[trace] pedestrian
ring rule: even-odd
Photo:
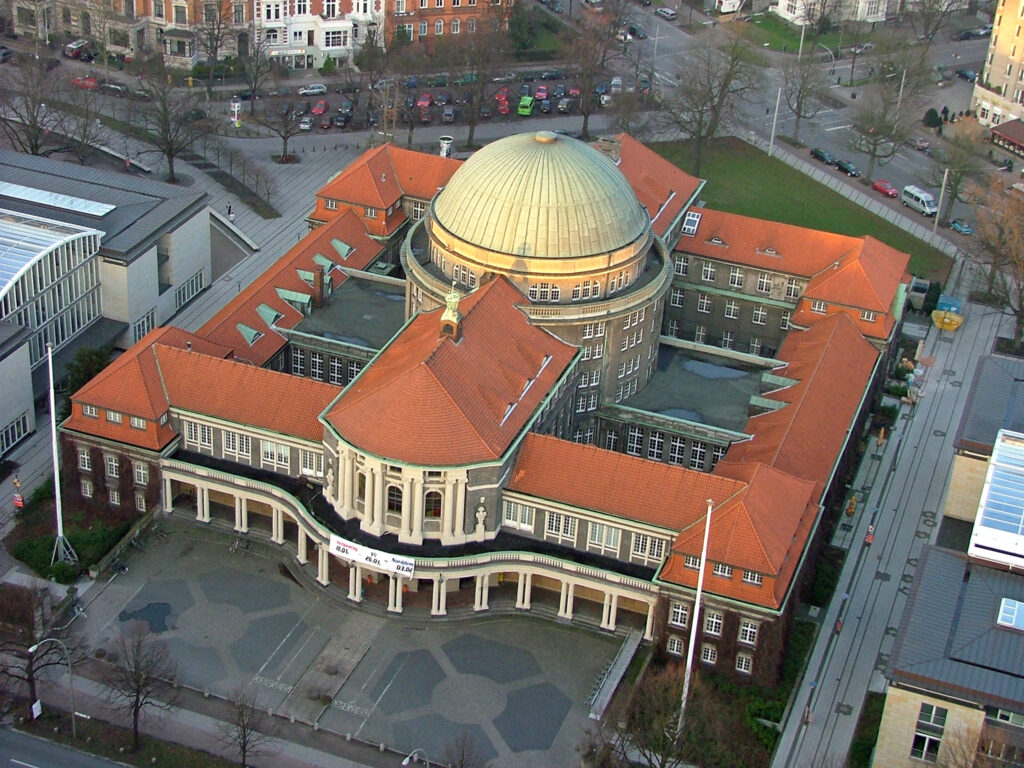
[[[227,205],[227,214],[229,218],[232,216],[232,204],[229,202]]]

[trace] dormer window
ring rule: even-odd
[[[87,417],[94,418],[98,418],[98,410],[96,406],[92,405],[83,405],[82,407],[83,415]]]
[[[364,215],[366,218],[375,219],[377,218],[377,209],[368,207],[364,208]]]
[[[325,200],[325,209],[327,210],[335,211],[338,210],[338,201],[333,199],[329,199]]]

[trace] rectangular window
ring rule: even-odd
[[[738,654],[736,658],[735,669],[739,672],[746,674],[750,674],[752,670],[752,657],[747,654]]]
[[[605,551],[610,550],[617,551],[619,543],[620,530],[608,525],[590,522],[589,526],[588,537],[589,544],[597,548]]]
[[[288,472],[290,461],[290,454],[288,446],[263,439],[262,444],[262,464],[271,468]]]
[[[710,313],[711,309],[711,300],[709,295],[703,293],[698,295],[697,310],[702,313]]]
[[[146,421],[140,417],[132,416],[130,418],[130,426],[136,429],[145,430],[146,426]]]
[[[710,635],[717,636],[721,635],[723,620],[723,613],[709,610],[705,612],[704,623],[704,632]]]
[[[208,425],[200,425],[200,438],[199,442],[201,447],[210,449],[213,445],[213,429]]]
[[[336,385],[340,385],[344,384],[344,359],[332,355],[329,359],[329,383]]]
[[[860,317],[862,321],[874,323],[876,319],[876,313],[872,311],[865,310],[860,313]]]
[[[667,652],[676,656],[683,656],[684,644],[682,639],[677,636],[670,636],[667,641],[666,648]]]
[[[752,322],[757,325],[764,325],[766,321],[767,312],[764,305],[757,305],[754,309],[752,315]]]
[[[722,336],[721,345],[722,349],[732,349],[734,344],[734,331],[724,331]]]
[[[713,665],[717,662],[717,650],[714,645],[704,644],[701,649],[701,658],[702,662]]]
[[[672,602],[669,617],[669,623],[678,626],[684,627],[688,626],[689,610],[689,605],[681,602]]]
[[[134,477],[136,485],[147,485],[149,481],[149,469],[148,464],[141,462],[133,462],[134,468]]]
[[[703,325],[696,325],[694,331],[694,341],[697,343],[704,344],[706,337],[706,327]]]
[[[109,422],[118,424],[122,423],[122,416],[120,412],[108,410],[106,412],[106,420]]]
[[[96,418],[98,415],[98,410],[96,406],[92,405],[83,405],[82,407],[84,416],[92,418]]]
[[[947,709],[922,702],[912,744],[911,757],[933,763],[937,762],[938,755],[948,713]]]
[[[690,454],[690,468],[700,470],[704,470],[705,466],[706,453],[707,447],[705,442],[695,440],[692,444]]]
[[[93,497],[93,483],[88,479],[81,479],[81,493],[82,497],[88,499]]]
[[[760,586],[763,582],[763,578],[762,574],[753,571],[745,570],[743,574],[743,582],[749,584]]]
[[[528,505],[505,500],[504,505],[503,526],[529,531],[532,532],[534,528],[535,507]]]
[[[689,256],[685,255],[677,255],[675,262],[675,274],[681,276],[687,276],[688,272]]]
[[[748,348],[749,353],[753,355],[760,355],[762,344],[761,340],[757,337],[751,337]]]
[[[120,496],[120,492],[114,488],[109,491],[109,504],[112,506],[119,506],[121,501]]]
[[[733,568],[727,564],[719,563],[715,563],[713,567],[713,575],[724,578],[732,578]]]
[[[135,507],[138,512],[146,512],[146,500],[144,494],[135,494]]]
[[[658,461],[662,460],[664,441],[664,433],[660,432],[652,432],[648,441],[648,458],[652,460]]]
[[[106,473],[108,477],[115,478],[119,478],[119,465],[118,458],[113,456],[105,456]]]
[[[745,619],[740,621],[739,637],[738,635],[739,642],[749,645],[755,645],[757,639],[758,623]]]
[[[717,464],[726,454],[727,446],[713,445],[712,448],[712,457],[710,469],[714,469]]]
[[[668,460],[669,464],[683,465],[685,450],[685,439],[679,436],[672,436],[670,440],[670,444]]]
[[[673,307],[684,307],[684,289],[676,287],[671,288],[670,305]]]
[[[799,297],[801,292],[800,289],[800,282],[795,278],[787,278],[786,297],[791,299]]]
[[[790,327],[791,311],[783,311],[780,320],[780,330],[788,330]]]
[[[771,287],[771,277],[769,273],[763,272],[758,275],[757,291],[760,293],[770,293]]]
[[[88,448],[78,448],[78,466],[80,470],[89,471],[92,469],[91,456],[90,452]]]
[[[643,431],[641,427],[631,425],[628,429],[626,450],[627,454],[634,456],[640,456],[642,451],[643,439]]]
[[[716,267],[714,263],[710,261],[704,260],[702,266],[702,280],[706,282],[714,282],[716,275]]]
[[[305,352],[302,348],[293,347],[291,350],[291,374],[298,376],[305,376]]]
[[[571,516],[559,513],[551,512],[547,512],[546,517],[545,531],[549,538],[554,538],[561,541],[575,541],[577,528],[577,519]]]
[[[811,311],[815,313],[821,314],[825,314],[827,311],[827,302],[820,300],[813,300],[811,304]]]
[[[737,319],[739,316],[739,304],[737,300],[726,300],[725,309],[725,317],[728,319]]]
[[[729,283],[730,287],[739,288],[743,288],[743,272],[741,268],[737,267],[731,267],[730,270]]]
[[[319,352],[310,352],[310,377],[319,381],[323,381],[323,354]]]
[[[615,430],[610,430],[606,432],[605,448],[612,451],[617,450],[618,434]],[[620,400],[621,398],[621,387],[620,389]]]
[[[308,476],[323,477],[324,471],[323,454],[319,452],[302,449],[300,452],[300,460],[301,474]]]
[[[700,568],[700,557],[692,555],[686,555],[684,558],[684,563],[685,567],[689,569],[696,570]]]

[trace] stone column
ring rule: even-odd
[[[442,596],[444,593],[444,586],[443,577],[439,575],[432,580],[432,599],[431,616],[437,616],[444,615],[442,608]]]
[[[523,571],[518,574],[517,587],[517,594],[515,606],[516,609],[523,609],[524,607],[526,587],[526,575]]]
[[[413,506],[414,480],[410,477],[405,477],[403,484],[403,491],[401,511],[401,519],[399,535],[400,540],[404,539],[411,531],[411,521]]]
[[[242,528],[241,517],[241,497],[235,495],[234,502],[234,514],[235,518],[234,529],[237,532],[241,532]]]
[[[249,530],[248,505],[247,507],[248,500],[244,495],[241,499],[241,533],[247,533]]]
[[[407,532],[410,538],[417,542],[422,542],[423,523],[424,517],[423,509],[424,495],[425,491],[423,481],[421,480],[414,480],[413,485],[412,509],[410,517],[410,524]]]
[[[653,637],[654,615],[656,603],[651,601],[648,606],[644,636],[644,640],[652,641]]]
[[[560,618],[572,619],[573,615],[574,584],[565,580],[561,585],[560,606],[558,614]]]
[[[329,552],[326,544],[318,544],[318,571],[317,580],[322,586],[326,586],[330,583],[329,572]]]
[[[617,609],[617,599],[618,595],[614,593],[606,593],[604,596],[602,618],[600,626],[603,629],[614,631],[615,629]]]
[[[308,563],[307,548],[307,536],[303,528],[299,525],[298,529],[297,540],[297,560],[300,564],[304,564]]]
[[[347,449],[342,460],[343,470],[339,477],[341,496],[343,501],[342,510],[342,515],[351,515],[354,510],[354,490],[356,483],[356,473],[351,453]]]
[[[477,574],[475,578],[475,591],[474,610],[479,611],[488,610],[488,596],[489,592],[488,579],[488,574]]]
[[[456,483],[455,514],[455,518],[452,531],[453,535],[460,542],[465,540],[466,493],[466,485],[465,481],[459,481]]]
[[[283,510],[276,506],[272,508],[272,541],[279,545],[284,543],[284,532]]]
[[[163,493],[163,497],[162,501],[165,514],[171,514],[173,510],[172,485],[171,479],[165,476],[162,483]]]
[[[441,536],[443,541],[454,524],[453,522],[455,501],[458,485],[458,481],[454,480],[448,480],[445,485],[442,507],[440,525]]]
[[[525,610],[531,610],[532,590],[532,572],[527,572],[522,576],[522,580],[526,583],[523,589],[523,603],[521,607]]]
[[[403,613],[403,578],[397,575],[389,575],[389,599],[388,612]]]
[[[210,515],[209,500],[209,489],[203,486],[197,486],[197,497],[198,519],[202,522],[209,523],[211,519]]]
[[[353,563],[349,565],[349,586],[348,599],[358,603],[362,601],[362,570],[360,566]]]

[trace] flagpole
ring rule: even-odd
[[[78,563],[78,558],[69,541],[65,537],[63,528],[61,488],[59,470],[59,456],[56,423],[55,394],[52,361],[52,344],[46,343],[49,380],[49,400],[53,469],[57,533],[50,565],[59,562]]]

